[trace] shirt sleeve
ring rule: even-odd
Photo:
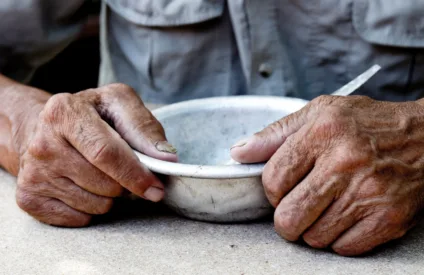
[[[79,11],[82,9],[84,0],[27,0],[23,1],[9,0],[0,0],[0,73],[20,82],[28,82],[36,68],[48,61],[69,44],[78,34],[81,29],[84,17]]]

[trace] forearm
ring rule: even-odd
[[[43,106],[50,96],[50,94],[35,88],[23,85],[0,75],[0,167],[2,167],[15,176],[19,171],[19,158],[22,144],[24,144],[35,126],[35,121],[34,116],[38,116]]]

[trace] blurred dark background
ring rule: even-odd
[[[49,62],[37,70],[30,84],[31,85],[45,90],[51,93],[67,92],[70,93],[77,92],[89,88],[97,87],[98,75],[100,60],[99,31],[99,23],[100,1],[87,1],[81,11],[83,14],[89,14],[87,21],[79,37],[62,52]]]

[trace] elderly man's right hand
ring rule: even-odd
[[[163,128],[160,124],[145,107],[140,99],[131,88],[122,84],[113,84],[96,89],[92,89],[75,94],[60,94],[52,96],[45,102],[40,102],[41,106],[36,114],[28,115],[34,121],[24,122],[27,126],[17,132],[20,136],[19,157],[20,164],[16,197],[18,205],[32,216],[45,223],[59,226],[74,227],[84,226],[90,223],[92,215],[104,214],[110,210],[114,198],[122,195],[123,191],[127,190],[145,199],[156,202],[163,198],[164,192],[162,183],[146,168],[140,163],[132,148],[156,158],[171,161],[176,161],[175,149],[167,142]]]

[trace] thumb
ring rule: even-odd
[[[308,121],[309,111],[309,104],[300,110],[285,117],[273,123],[261,131],[246,139],[241,140],[231,147],[231,158],[241,163],[253,163],[264,162],[270,159],[271,157],[285,141],[288,137],[296,132]]]
[[[103,118],[112,121],[114,128],[131,147],[138,151],[154,158],[168,161],[177,162],[176,150],[167,140],[164,129],[160,123],[145,106],[139,96],[135,93],[133,89],[128,86],[120,84],[111,84],[98,89],[108,90],[99,93],[101,96],[102,106],[108,106],[99,111]]]
[[[132,147],[136,150],[149,156],[154,158],[173,162],[177,162],[176,148],[167,141],[164,129],[160,123],[151,113],[147,108],[144,108],[139,110],[136,114],[127,113],[124,120],[126,123],[120,127],[115,128],[128,143]]]

